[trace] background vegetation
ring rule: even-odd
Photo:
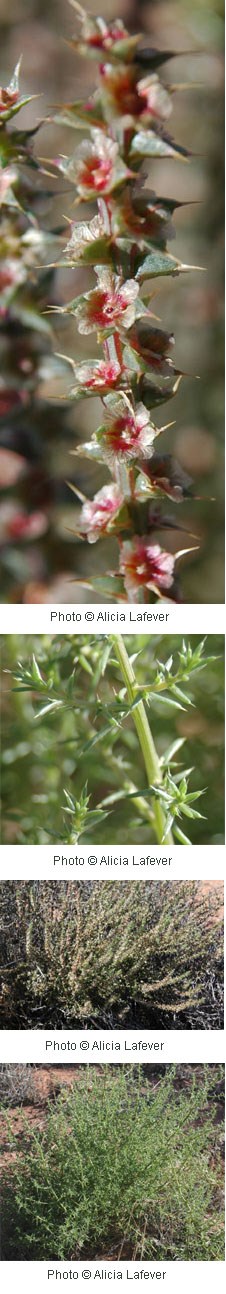
[[[156,839],[145,771],[132,713],[128,713],[118,665],[109,639],[85,635],[45,636],[10,636],[2,641],[2,795],[3,801],[2,838],[5,843],[77,842],[78,838],[90,843],[144,844]],[[182,668],[179,654],[183,646],[181,637],[151,637],[136,635],[124,639],[130,656],[136,654],[135,671],[139,688],[145,688],[144,695],[158,753],[165,766],[170,760],[174,780],[179,777],[183,789],[181,771],[185,766],[192,770],[187,782],[192,795],[204,789],[205,794],[187,809],[206,816],[175,819],[195,844],[222,843],[224,836],[224,793],[223,770],[224,748],[224,699],[223,638],[209,635],[202,656],[212,658],[203,670],[190,664]],[[174,655],[171,675],[184,668],[184,682],[176,693],[169,674],[169,653]],[[161,697],[152,691],[159,668],[164,685]],[[201,639],[193,634],[191,642],[193,652],[199,652]]]
[[[171,1260],[215,1260],[224,1258],[222,1206],[221,1133],[217,1120],[216,1098],[223,1070],[221,1066],[184,1067],[185,1077],[181,1079],[179,1067],[168,1066],[165,1074],[152,1077],[151,1065],[149,1083],[140,1069],[132,1066],[95,1068],[86,1066],[80,1074],[70,1093],[63,1092],[48,1114],[43,1131],[34,1130],[31,1119],[23,1124],[22,1144],[18,1153],[10,1122],[6,1115],[7,1136],[15,1155],[4,1177],[3,1192],[3,1259],[19,1260],[71,1259],[96,1257]]]
[[[0,885],[0,926],[1,960],[0,1019],[2,1028],[76,1028],[80,1026],[114,1028],[223,1028],[223,886],[219,883],[208,890],[202,883],[182,882],[67,882],[8,882]]]
[[[175,94],[173,130],[176,138],[193,152],[188,166],[172,161],[152,164],[148,181],[161,193],[187,203],[176,215],[177,237],[173,249],[183,261],[206,266],[206,272],[163,283],[157,293],[156,312],[162,319],[163,327],[175,330],[175,360],[189,375],[180,388],[175,405],[176,426],[172,429],[172,448],[185,471],[194,478],[195,501],[186,500],[186,528],[199,538],[200,550],[183,564],[183,600],[216,603],[224,599],[223,566],[223,392],[222,315],[223,218],[223,72],[222,68],[224,8],[221,0],[168,0],[121,0],[120,13],[131,30],[142,29],[151,44],[184,54],[165,66],[164,83],[183,84],[188,88]],[[82,491],[92,494],[106,478],[97,466],[70,457],[70,450],[100,422],[100,408],[87,401],[75,408],[64,406],[58,397],[65,392],[65,380],[57,378],[51,359],[51,347],[83,359],[88,349],[67,317],[53,328],[55,341],[48,343],[35,333],[30,341],[29,359],[35,366],[35,408],[26,404],[27,381],[24,408],[5,414],[4,405],[0,426],[2,577],[2,600],[33,602],[89,599],[91,594],[69,581],[72,573],[86,578],[91,572],[100,573],[114,563],[114,541],[87,548],[70,533],[76,526],[76,504],[65,481],[74,479]],[[20,117],[23,124],[33,126],[57,104],[88,94],[94,83],[94,65],[79,59],[66,43],[75,28],[75,16],[64,0],[15,0],[1,0],[1,85],[6,85],[22,49],[22,83],[24,92],[42,94]],[[72,192],[62,179],[57,184],[47,176],[41,206],[35,178],[33,200],[44,228],[66,228],[63,217],[74,215]],[[10,500],[39,513],[42,533],[35,539],[7,529],[4,506]],[[42,128],[34,140],[35,154],[47,159],[68,151],[68,131],[50,123]],[[55,304],[68,299],[68,271],[61,271],[45,286],[46,298]],[[15,324],[7,339],[10,382],[14,380],[11,367],[21,363],[21,344],[27,360],[26,335],[18,341]],[[181,531],[163,531],[167,550],[183,547]],[[70,272],[71,297],[84,290],[84,272]],[[104,18],[118,15],[117,0],[104,0]],[[89,0],[89,9],[96,14],[102,8],[97,0]],[[1,340],[5,371],[5,344],[2,329]],[[166,405],[166,422],[174,415]],[[91,285],[88,275],[85,290]],[[168,509],[171,518],[173,504]]]

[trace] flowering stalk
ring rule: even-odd
[[[58,159],[58,167],[74,186],[78,203],[97,202],[97,214],[89,221],[71,222],[70,236],[60,265],[93,267],[95,278],[92,288],[62,307],[62,311],[75,317],[79,332],[85,336],[95,332],[102,351],[101,357],[78,363],[71,361],[74,372],[71,400],[98,395],[102,400],[103,420],[89,443],[76,451],[108,467],[111,478],[92,499],[84,502],[80,519],[80,535],[92,543],[110,534],[119,540],[119,570],[104,581],[104,591],[120,599],[154,601],[160,597],[176,598],[175,563],[181,552],[175,557],[156,542],[155,531],[169,526],[178,529],[178,522],[159,512],[159,500],[163,496],[178,502],[189,494],[191,483],[171,455],[155,452],[155,441],[161,432],[152,419],[152,411],[176,393],[182,374],[174,365],[172,357],[173,335],[157,325],[150,295],[150,284],[161,276],[174,276],[193,268],[183,264],[167,250],[167,239],[173,236],[172,215],[179,203],[158,196],[146,187],[141,170],[144,160],[159,157],[187,159],[187,152],[170,138],[168,130],[172,93],[161,84],[157,69],[171,54],[142,47],[140,36],[130,36],[120,19],[107,24],[104,19],[87,15],[76,0],[71,0],[81,23],[81,35],[71,43],[79,53],[99,57],[99,86],[88,101],[69,104],[62,111],[61,120],[72,127],[85,128],[87,136],[70,158]],[[101,591],[101,582],[94,579],[91,586]]]
[[[133,711],[133,717],[146,769],[148,784],[151,788],[154,785],[161,785],[162,779],[161,767],[152,735],[143,701],[139,700]],[[136,680],[132,665],[127,653],[124,641],[121,635],[111,635],[112,642],[127,689],[128,699],[131,704],[136,700],[137,694]],[[166,844],[172,844],[174,839],[170,830],[166,835],[166,818],[162,806],[158,800],[153,801],[153,819],[158,843],[162,843],[163,839]]]

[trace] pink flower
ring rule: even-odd
[[[0,115],[3,115],[4,112],[10,113],[10,112],[14,105],[18,102],[19,96],[19,81],[20,65],[21,61],[20,59],[14,70],[11,80],[9,84],[6,88],[0,88]]]
[[[15,167],[11,166],[3,168],[0,165],[0,203],[4,203],[6,193],[11,186],[16,181],[17,177],[17,172]]]
[[[8,112],[17,101],[19,96],[18,88],[12,88],[12,85],[10,85],[5,89],[0,87],[0,112],[1,116],[4,112]]]
[[[119,361],[115,358],[114,360],[98,361],[94,361],[88,364],[82,363],[76,366],[76,385],[71,392],[72,397],[78,395],[83,391],[87,394],[92,391],[96,394],[106,394],[118,381],[122,371]]]
[[[123,496],[121,495],[117,485],[109,483],[109,485],[105,485],[96,495],[92,501],[87,500],[83,506],[81,514],[81,521],[80,528],[82,533],[86,534],[89,543],[93,543],[104,533],[110,529],[115,516],[123,504]]]
[[[139,292],[139,286],[134,279],[127,280],[122,284],[119,276],[114,276],[110,270],[102,268],[96,272],[99,282],[98,287],[87,293],[78,307],[76,312],[79,317],[78,329],[80,333],[87,334],[97,329],[111,330],[116,327],[130,328],[135,318],[135,302]]]
[[[140,97],[143,102],[143,111],[158,121],[163,121],[170,116],[172,109],[171,99],[165,88],[161,84],[157,75],[153,74],[147,76],[139,81],[137,85],[137,90]]]
[[[8,305],[14,292],[20,284],[22,284],[26,276],[26,272],[22,262],[15,257],[0,260],[0,292],[3,294],[1,303],[0,312],[4,314],[4,312]]]
[[[22,539],[34,540],[44,534],[48,526],[48,521],[44,513],[38,511],[28,514],[24,510],[18,502],[14,501],[5,501],[0,506],[0,542],[5,543]]]
[[[94,128],[91,131],[91,138],[82,142],[72,163],[67,173],[72,176],[76,183],[78,192],[83,198],[91,199],[93,194],[102,195],[110,194],[117,184],[126,179],[131,173],[125,165],[119,155],[118,144],[107,136],[100,129]]]
[[[150,421],[149,412],[142,403],[138,404],[134,410],[128,397],[120,394],[120,396],[108,396],[104,402],[105,410],[105,428],[100,440],[111,452],[125,459],[150,456],[156,429]]]
[[[149,74],[138,82],[136,67],[133,62],[126,65],[120,64],[116,66],[109,63],[104,63],[101,68],[101,76],[103,85],[105,105],[110,119],[118,116],[129,119],[132,124],[136,124],[137,119],[141,123],[145,119],[163,122],[171,114],[171,100],[169,95],[156,74]]]
[[[133,66],[120,64],[119,66],[114,66],[110,63],[106,63],[101,66],[101,75],[103,86],[105,107],[109,116],[109,120],[118,116],[133,119],[137,117],[142,110],[142,100],[139,100],[136,82],[136,72]]]
[[[81,35],[83,41],[92,48],[103,51],[111,49],[117,41],[128,38],[128,34],[124,26],[123,22],[119,19],[114,20],[106,25],[105,18],[87,15],[84,10],[82,21],[82,28]]]
[[[0,450],[0,489],[6,489],[12,487],[26,470],[26,459],[21,455],[13,451],[2,447]]]
[[[161,549],[158,544],[150,544],[148,539],[141,539],[135,536],[132,543],[126,542],[122,545],[120,561],[120,570],[124,577],[125,581],[125,587],[131,599],[135,598],[139,589],[143,587],[156,593],[169,590],[173,582],[174,572],[174,557],[169,553]]]

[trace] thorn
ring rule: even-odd
[[[183,550],[178,551],[175,555],[175,558],[178,559],[184,555],[192,553],[195,551],[199,551],[199,545],[194,546],[194,547]]]
[[[87,499],[85,495],[72,483],[70,481],[66,480],[66,484],[78,498],[82,503],[86,503]]]
[[[86,14],[84,8],[78,2],[78,0],[68,0],[68,2],[73,9],[74,7],[74,9],[81,18],[83,20],[86,16]]]

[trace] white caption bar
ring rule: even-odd
[[[88,1031],[80,1030],[56,1031],[10,1030],[0,1034],[2,1063],[67,1064],[113,1064],[192,1063],[224,1063],[225,1055],[224,1031],[216,1031],[157,1031],[142,1030],[104,1030]]]
[[[107,633],[112,630],[126,633],[143,632],[151,633],[158,632],[190,634],[225,633],[225,605],[178,605],[161,602],[151,607],[146,604],[134,605],[122,604],[118,606],[114,604],[66,604],[60,606],[44,604],[28,605],[2,605],[2,632],[15,633],[15,614],[17,619],[17,633],[66,633],[75,631],[79,633]]]
[[[50,1258],[49,1262],[38,1262],[2,1263],[1,1276],[2,1294],[15,1290],[20,1294],[29,1294],[32,1287],[32,1294],[40,1294],[40,1290],[64,1290],[66,1282],[73,1283],[78,1293],[88,1287],[97,1291],[103,1287],[103,1282],[116,1281],[118,1289],[144,1288],[163,1289],[168,1294],[190,1294],[191,1288],[194,1294],[199,1294],[203,1288],[206,1294],[212,1294],[213,1288],[217,1289],[218,1294],[223,1294],[225,1286],[225,1262],[155,1262],[151,1261],[137,1262],[84,1261],[74,1262],[54,1262]]]
[[[94,880],[119,879],[123,880],[172,879],[223,879],[225,874],[226,850],[224,845],[192,846],[172,846],[169,850],[156,844],[149,847],[145,846],[141,849],[137,846],[81,846],[63,846],[62,842],[55,845],[34,846],[2,846],[1,851],[0,879],[46,880],[71,879]]]

